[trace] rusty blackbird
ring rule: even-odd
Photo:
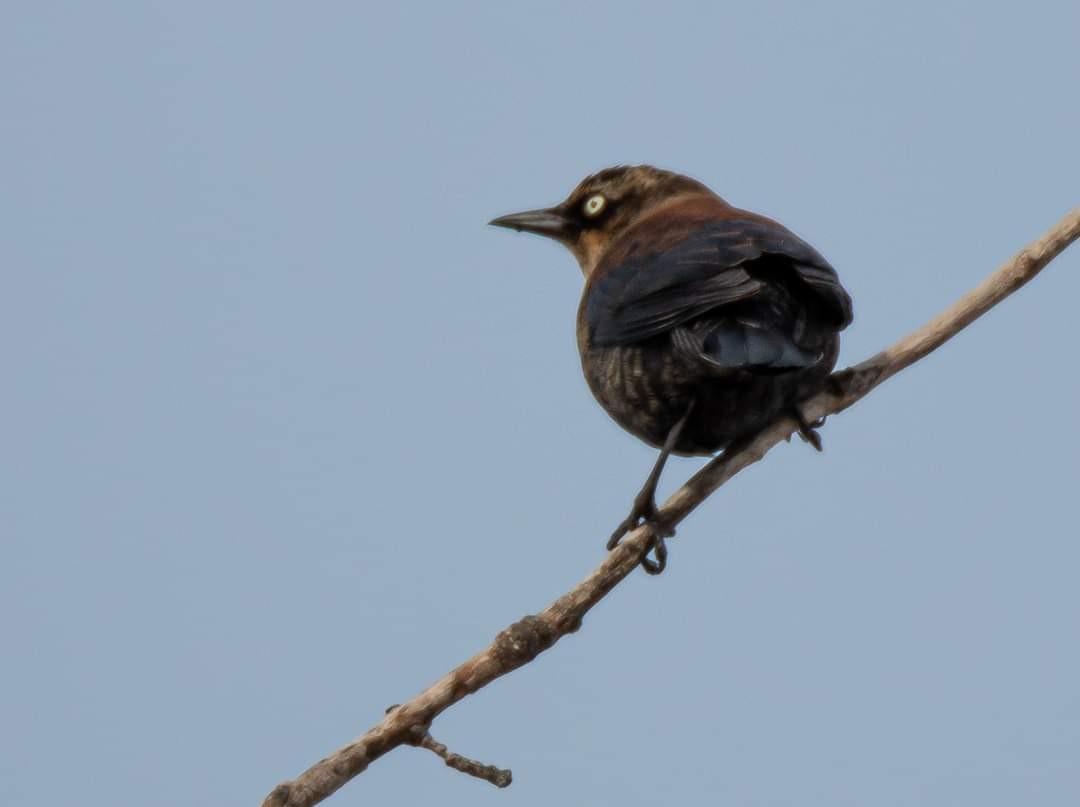
[[[561,205],[498,217],[489,223],[554,238],[575,254],[586,280],[577,318],[577,337],[585,378],[596,399],[620,426],[661,451],[629,515],[610,536],[609,549],[643,520],[651,523],[650,553],[641,562],[646,571],[656,575],[665,568],[667,553],[664,539],[675,531],[659,519],[654,496],[668,454],[706,455],[735,446],[780,415],[792,415],[805,439],[821,450],[814,424],[807,424],[797,404],[823,388],[837,359],[840,332],[852,321],[852,304],[834,269],[816,250],[773,219],[733,207],[695,179],[646,165],[612,167],[584,179]]]

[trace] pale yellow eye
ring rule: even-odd
[[[594,194],[587,199],[583,205],[583,212],[586,217],[594,217],[600,214],[606,206],[607,200],[602,194]]]

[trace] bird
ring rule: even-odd
[[[813,247],[778,222],[760,214],[736,208],[696,179],[649,165],[617,165],[584,178],[564,201],[552,207],[499,216],[488,223],[553,239],[570,249],[586,281],[577,314],[576,333],[583,372],[592,394],[618,425],[660,452],[627,517],[616,527],[606,546],[611,551],[630,530],[649,522],[651,535],[640,563],[648,574],[660,574],[667,565],[666,539],[674,535],[674,527],[662,519],[655,502],[657,485],[669,455],[697,456],[732,450],[778,417],[793,417],[803,438],[820,451],[819,423],[807,423],[799,404],[825,387],[838,356],[840,332],[853,321],[853,305],[834,268]]]

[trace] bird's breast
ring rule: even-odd
[[[686,411],[694,391],[694,377],[679,356],[670,347],[670,339],[665,336],[629,345],[597,346],[592,343],[585,318],[584,301],[578,319],[577,337],[583,372],[591,392],[608,414],[623,428],[651,445],[661,446],[670,430]],[[680,447],[680,453],[702,453],[688,447]]]

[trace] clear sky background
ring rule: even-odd
[[[120,2],[7,4],[0,16],[1,440],[0,489],[0,802],[4,805],[250,805],[488,643],[503,626],[544,606],[594,568],[655,456],[605,416],[582,381],[572,327],[582,280],[573,259],[554,244],[485,226],[494,215],[556,202],[585,174],[618,162],[650,162],[697,176],[735,204],[775,216],[823,251],[857,302],[840,361],[856,362],[927,320],[1080,202],[1080,5],[1065,3],[841,3],[444,5]],[[1078,309],[1080,250],[1074,247],[1034,282],[948,345],[827,424],[823,456],[795,440],[726,486],[681,527],[663,578],[634,574],[554,650],[445,713],[432,732],[454,749],[515,771],[506,792],[445,769],[429,752],[396,750],[331,800],[340,805],[956,805],[1075,805],[1080,797],[1080,602]],[[664,483],[668,492],[702,461],[674,460]]]

